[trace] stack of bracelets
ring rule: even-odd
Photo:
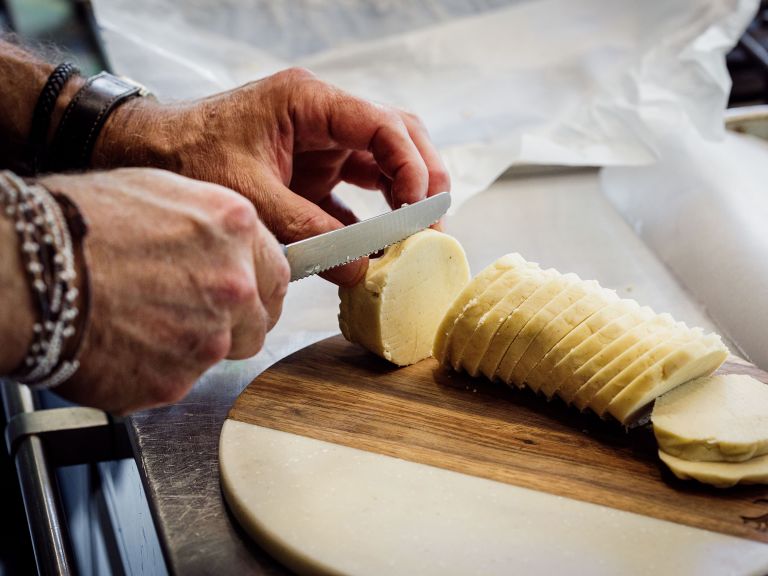
[[[39,184],[29,184],[8,170],[0,173],[0,210],[13,221],[19,240],[24,267],[29,280],[37,318],[33,328],[33,341],[21,366],[8,378],[35,388],[49,388],[62,384],[80,368],[78,358],[88,323],[90,290],[85,254],[81,252],[87,228],[78,208],[65,195],[52,193]],[[80,73],[72,63],[63,63],[56,67],[45,83],[34,109],[29,137],[27,159],[22,168],[27,174],[34,175],[42,171],[62,171],[86,169],[98,134],[112,111],[130,99],[148,94],[144,88],[131,81],[103,72],[87,79],[68,104],[50,142],[48,136],[53,110],[66,84]],[[84,289],[81,297],[76,286],[77,275],[76,254],[82,254],[80,286]],[[78,302],[82,302],[83,310],[78,309]],[[77,333],[80,340],[72,341]]]
[[[59,385],[73,375],[79,367],[78,357],[88,314],[88,281],[86,267],[82,267],[81,285],[85,288],[83,298],[78,298],[76,263],[76,248],[81,247],[86,230],[85,224],[76,208],[64,196],[56,197],[40,185],[29,184],[9,171],[1,171],[0,176],[0,208],[8,218],[12,220],[18,236],[22,259],[31,287],[33,304],[36,308],[37,320],[33,327],[33,340],[26,357],[17,372],[8,376],[12,380],[38,388],[48,388]],[[86,317],[81,319],[80,342],[70,342],[77,332],[76,325],[79,314]],[[78,299],[84,301],[84,310],[78,310]],[[72,350],[69,359],[65,357],[65,350]]]

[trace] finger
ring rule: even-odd
[[[317,203],[329,193],[342,179],[340,174],[343,166],[352,151],[348,150],[324,150],[298,154],[294,157],[293,166],[293,173],[289,188],[299,195]]]
[[[249,257],[252,261],[253,278],[256,289],[249,301],[244,303],[237,312],[237,318],[231,330],[232,342],[228,358],[237,359],[253,356],[261,349],[266,335],[275,325],[280,316],[290,277],[290,270],[282,248],[274,237],[261,222],[257,222],[255,232],[252,238],[252,249],[249,253]]]
[[[297,195],[283,185],[279,180],[272,178],[266,184],[268,198],[258,204],[263,207],[261,215],[268,228],[274,232],[278,240],[286,244],[344,227],[343,223],[317,205]],[[367,268],[367,260],[359,260],[337,268],[322,276],[339,285],[353,285],[363,277]]]
[[[370,103],[339,91],[333,91],[327,102],[327,107],[324,112],[330,137],[339,147],[370,151],[381,170],[392,182],[392,196],[402,202],[412,203],[426,197],[429,180],[427,167],[400,114],[393,110]]]
[[[429,178],[427,196],[431,196],[446,191],[450,191],[451,183],[448,171],[431,139],[425,126],[419,117],[408,112],[400,111],[401,116],[413,141],[420,153],[426,165]]]
[[[318,206],[330,215],[338,220],[345,225],[353,224],[359,221],[359,220],[352,210],[337,196],[335,194],[331,193],[318,203]]]
[[[254,250],[255,256],[257,281],[260,300],[267,313],[267,331],[272,330],[280,315],[290,279],[290,269],[282,248],[275,237],[260,223]]]

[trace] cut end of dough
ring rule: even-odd
[[[410,365],[430,356],[438,327],[446,312],[470,279],[470,272],[465,253],[457,240],[446,234],[429,229],[416,234],[397,244],[387,248],[381,258],[371,260],[365,279],[353,287],[339,288],[340,300],[339,325],[345,339],[359,344],[383,358],[400,366]]]

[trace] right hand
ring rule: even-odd
[[[41,183],[52,191],[66,193],[78,206],[90,226],[86,241],[91,279],[92,316],[80,359],[81,367],[71,379],[56,390],[73,401],[120,414],[181,399],[205,370],[222,359],[250,357],[262,348],[266,333],[274,326],[281,312],[289,278],[289,267],[276,240],[260,221],[251,202],[222,186],[190,180],[164,171],[148,169],[124,169],[107,172],[42,178]]]

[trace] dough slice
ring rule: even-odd
[[[359,343],[369,350],[398,365],[412,364],[431,355],[436,330],[448,308],[469,280],[469,268],[462,246],[452,237],[428,228],[386,249],[381,258],[371,260],[365,279],[353,287],[343,287],[338,290],[341,300],[339,319],[341,331],[348,340]]]
[[[552,275],[539,270],[527,272],[523,279],[480,319],[466,347],[461,359],[461,365],[465,371],[474,377],[480,373],[480,365],[497,331],[509,315],[515,310],[537,289]]]
[[[447,344],[452,332],[455,322],[469,301],[479,293],[483,292],[490,284],[510,268],[527,264],[524,258],[515,252],[501,257],[484,269],[465,286],[448,308],[437,329],[433,346],[433,355],[441,364],[446,362]]]
[[[507,349],[527,321],[544,305],[573,279],[564,279],[560,273],[553,269],[549,269],[543,272],[547,276],[538,288],[532,292],[530,296],[503,320],[491,341],[489,346],[480,363],[480,371],[491,380],[495,378],[496,370]]]
[[[544,394],[549,398],[553,396],[560,382],[552,373],[553,369],[570,353],[586,343],[594,334],[612,333],[611,339],[618,337],[614,327],[625,325],[631,318],[633,327],[637,321],[634,319],[639,308],[639,304],[635,301],[630,299],[623,299],[606,306],[588,318],[576,327],[550,350],[528,376],[528,380],[536,390]],[[653,314],[651,310],[647,308],[649,316]],[[622,328],[619,333],[623,333],[626,329]]]
[[[686,344],[668,354],[625,386],[615,395],[606,408],[600,409],[608,412],[624,425],[636,420],[640,411],[659,396],[693,379],[709,375],[722,365],[728,355],[728,351],[717,334],[709,334]]]
[[[676,327],[673,319],[668,313],[651,317],[647,321],[628,330],[594,354],[589,360],[569,376],[558,390],[558,394],[565,400],[576,405],[582,411],[594,395],[612,378],[637,358],[655,346],[661,340],[673,337],[673,329],[679,331],[681,327]]]
[[[628,352],[624,357],[625,359],[618,370],[609,369],[602,372],[594,379],[594,383],[589,383],[594,391],[584,407],[588,407],[602,416],[610,401],[627,385],[643,372],[651,367],[667,355],[702,335],[701,329],[694,333],[683,323],[677,323],[669,335],[656,337],[652,334]]]
[[[655,436],[661,450],[672,456],[693,461],[718,461],[739,462],[768,454],[768,385],[747,375],[719,374],[695,379],[668,392],[656,400],[651,417]]]
[[[508,348],[497,370],[497,375],[502,381],[522,387],[524,383],[516,371],[518,365],[532,343],[547,324],[565,308],[569,307],[586,293],[587,287],[594,289],[599,286],[596,282],[588,284],[580,279],[574,274],[567,285],[528,320]],[[570,275],[563,275],[564,280]]]
[[[499,326],[495,329],[487,348],[480,361],[479,367],[474,370],[476,374],[478,370],[488,378],[493,380],[496,369],[510,343],[522,326],[519,319],[527,314],[531,315],[543,305],[544,301],[551,296],[552,284],[560,281],[562,274],[553,268],[542,271],[542,275],[538,280],[538,285],[534,287],[533,291],[528,291],[527,297],[516,306],[511,306],[512,310],[503,317],[500,310],[496,321]],[[518,299],[517,295],[510,295],[505,298],[505,307]]]
[[[768,455],[761,456],[742,462],[700,462],[681,459],[659,450],[659,457],[679,479],[694,479],[721,488],[725,488],[740,484],[768,484]]]
[[[529,376],[534,369],[548,352],[576,327],[592,315],[612,302],[620,300],[613,290],[602,289],[597,282],[590,281],[583,283],[584,295],[569,306],[562,309],[547,323],[530,344],[513,371],[513,380],[523,382],[534,390],[538,390],[535,384],[529,380]]]
[[[484,315],[517,286],[523,278],[530,277],[529,272],[540,271],[538,264],[525,262],[524,264],[513,266],[490,284],[482,293],[470,299],[455,322],[452,332],[447,345],[446,361],[449,360],[455,371],[461,368],[462,360],[467,345],[478,324]]]

